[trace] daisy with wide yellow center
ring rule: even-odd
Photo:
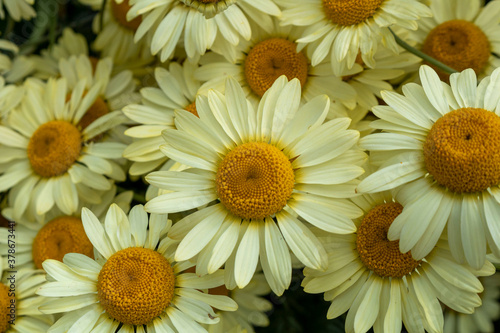
[[[61,261],[66,253],[80,253],[94,259],[93,247],[86,234],[79,213],[69,216],[60,211],[57,207],[53,207],[41,220],[37,220],[38,216],[34,217],[28,212],[16,221],[15,231],[16,239],[16,268],[42,269],[43,260],[52,259]],[[116,195],[116,185],[111,190],[106,192],[101,196],[101,204],[84,204],[87,208],[91,209],[100,220],[104,220],[105,214],[111,204],[116,202],[125,212],[129,211],[133,193],[129,190]],[[0,247],[4,264],[8,264],[9,228],[3,226],[0,230]],[[10,220],[12,220],[13,208],[9,207],[2,210],[2,214]],[[81,211],[81,203],[77,212]]]
[[[38,307],[46,301],[46,298],[35,294],[36,289],[45,282],[45,275],[41,270],[27,269],[17,269],[7,271],[3,276],[0,286],[0,332],[5,333],[31,332],[36,333],[46,333],[51,325],[54,323],[54,316],[50,315],[46,315],[39,311]]]
[[[84,228],[98,256],[95,260],[81,254],[73,253],[67,254],[61,262],[49,259],[43,262],[43,267],[49,276],[48,281],[37,290],[37,294],[48,297],[58,297],[43,304],[39,309],[44,313],[64,313],[60,320],[53,325],[52,329],[74,330],[80,328],[81,322],[85,321],[89,331],[93,329],[105,332],[116,332],[118,327],[120,332],[132,332],[136,329],[141,332],[172,331],[206,332],[200,324],[213,324],[219,321],[212,307],[233,312],[237,307],[236,302],[225,296],[210,295],[199,290],[212,288],[222,285],[224,274],[222,270],[206,277],[200,277],[184,271],[194,265],[189,262],[175,262],[173,258],[174,244],[167,236],[171,224],[165,215],[147,215],[142,205],[134,206],[128,216],[118,206],[113,204],[108,211],[103,226],[92,212],[84,207],[82,211],[82,220]]]
[[[430,6],[433,16],[422,20],[418,30],[410,34],[410,38],[414,39],[419,44],[418,49],[457,71],[462,71],[471,67],[480,78],[490,74],[495,68],[500,67],[500,60],[492,54],[500,54],[500,48],[499,34],[500,24],[498,17],[500,13],[500,2],[492,1],[485,6],[478,0],[452,0],[448,1],[433,1]],[[434,68],[443,81],[449,82],[449,75],[439,69]]]
[[[167,0],[151,5],[150,0],[135,0],[126,17],[129,21],[142,16],[142,21],[135,34],[135,41],[146,40],[153,55],[158,55],[162,62],[171,59],[178,44],[183,44],[185,52],[190,60],[196,60],[210,48],[234,61],[230,56],[235,53],[230,50],[243,40],[249,40],[253,34],[249,20],[267,30],[272,28],[271,16],[279,16],[281,12],[277,5],[271,0],[262,0],[257,2],[250,0],[209,0]]]
[[[142,99],[141,104],[128,104],[123,110],[125,115],[140,125],[126,129],[125,134],[135,139],[124,151],[124,156],[133,162],[128,173],[132,175],[142,175],[160,167],[167,161],[167,157],[159,150],[164,141],[160,133],[165,129],[174,128],[174,110],[183,109],[191,112],[196,115],[195,99],[201,83],[194,78],[193,73],[198,66],[186,60],[182,65],[175,62],[171,63],[168,70],[160,67],[156,68],[154,74],[158,87],[145,87],[140,90]]]
[[[124,145],[117,142],[97,142],[96,138],[126,120],[121,111],[112,111],[93,121],[83,128],[81,122],[98,98],[102,85],[98,84],[85,91],[86,80],[77,81],[68,100],[68,81],[64,78],[52,79],[46,83],[33,79],[28,79],[24,85],[26,91],[22,103],[10,113],[9,117],[0,128],[0,140],[4,157],[0,162],[2,173],[0,177],[0,191],[10,190],[7,204],[12,207],[14,220],[18,220],[30,206],[34,205],[34,209],[38,215],[43,215],[56,205],[66,216],[75,213],[80,201],[89,202],[99,202],[101,194],[111,188],[114,180],[124,180],[125,174],[120,165],[115,162],[121,158]]]
[[[478,294],[484,290],[476,275],[492,275],[496,268],[488,261],[476,272],[467,266],[458,264],[453,260],[446,242],[440,241],[430,254],[420,260],[413,259],[410,252],[400,253],[398,241],[388,240],[388,230],[406,206],[408,198],[385,191],[374,195],[366,194],[351,199],[364,211],[363,217],[356,220],[357,233],[346,235],[329,234],[317,229],[316,233],[328,252],[329,268],[326,272],[305,268],[303,282],[304,290],[309,293],[324,293],[324,299],[331,302],[327,315],[328,319],[336,318],[348,310],[345,325],[346,332],[366,332],[373,326],[374,332],[401,332],[403,323],[408,332],[442,332],[444,320],[440,301],[457,312],[472,314],[475,308],[481,305],[481,300]],[[416,219],[420,216],[421,212],[414,212]]]
[[[383,93],[384,101],[389,105],[373,107],[373,111],[381,120],[374,122],[373,126],[386,132],[370,135],[360,140],[360,146],[366,149],[383,162],[379,170],[362,181],[356,189],[360,192],[376,192],[397,187],[412,199],[390,227],[388,234],[390,240],[399,239],[400,249],[403,253],[411,250],[415,259],[421,259],[432,251],[446,225],[449,245],[456,260],[461,263],[466,262],[477,269],[483,266],[487,252],[492,251],[496,256],[500,255],[500,236],[498,232],[498,218],[500,212],[500,108],[498,103],[500,96],[497,87],[500,83],[500,68],[477,84],[476,77],[472,68],[450,76],[451,87],[440,81],[438,75],[429,66],[421,66],[420,73],[422,86],[411,83],[403,87],[404,96],[390,92]],[[416,219],[415,212],[421,212]]]
[[[225,263],[226,285],[229,289],[245,287],[251,279],[259,262],[273,291],[280,296],[289,285],[291,278],[290,249],[305,266],[326,270],[326,252],[308,227],[309,223],[328,231],[344,234],[356,231],[351,219],[362,213],[344,198],[355,195],[356,177],[365,171],[359,166],[366,158],[365,153],[352,148],[359,136],[359,132],[347,129],[351,120],[344,117],[323,123],[329,109],[329,100],[326,95],[318,96],[300,108],[301,89],[299,79],[288,80],[282,75],[264,95],[256,111],[246,98],[242,89],[233,78],[226,79],[225,95],[215,90],[208,91],[208,96],[198,95],[196,106],[199,118],[186,111],[175,111],[175,129],[167,129],[162,134],[166,142],[160,149],[170,158],[191,167],[183,171],[161,171],[151,173],[145,178],[150,184],[172,192],[157,196],[146,204],[146,210],[155,213],[173,213],[202,208],[175,223],[169,237],[181,241],[176,253],[176,260],[187,260],[197,255],[196,273],[200,275],[211,274]]]
[[[202,64],[194,73],[196,79],[204,82],[200,89],[199,93],[206,94],[210,88],[224,92],[224,83],[227,76],[232,76],[237,80],[244,90],[247,97],[256,106],[263,95],[272,85],[277,78],[284,74],[290,80],[296,78],[300,81],[303,101],[306,102],[321,94],[327,94],[332,100],[327,118],[330,119],[339,114],[347,114],[348,110],[354,109],[356,105],[356,91],[338,76],[334,75],[328,63],[312,67],[310,57],[304,50],[297,52],[297,44],[292,41],[300,37],[300,29],[290,26],[280,27],[278,19],[273,19],[273,28],[269,30],[255,29],[249,41],[242,41],[234,51],[236,51],[236,62],[232,63],[226,59],[211,53],[202,59]]]
[[[276,3],[284,8],[281,18],[283,25],[292,25],[306,27],[297,41],[299,45],[298,51],[310,43],[313,50],[312,65],[316,66],[328,57],[335,73],[339,73],[341,67],[352,68],[359,53],[361,53],[362,60],[368,67],[373,68],[375,64],[373,57],[380,42],[397,54],[398,47],[388,27],[400,27],[412,30],[417,30],[417,21],[422,17],[427,17],[431,15],[429,8],[417,0],[275,0]]]

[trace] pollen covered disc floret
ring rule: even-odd
[[[462,108],[448,113],[436,121],[429,133],[424,144],[424,157],[427,170],[439,184],[456,193],[466,193],[483,191],[490,187],[500,183],[500,117],[493,112],[478,108]]]
[[[478,74],[488,63],[490,56],[490,44],[486,35],[478,26],[471,22],[463,20],[451,20],[440,24],[430,31],[423,44],[422,51],[427,54],[454,69],[460,71],[471,68]],[[441,79],[447,79],[449,75],[434,67]]]
[[[185,107],[184,106],[184,110],[188,111],[198,117],[199,117],[196,107],[196,102],[193,102],[191,103]]]
[[[366,267],[382,277],[387,277],[400,278],[412,272],[419,266],[421,262],[413,259],[410,252],[405,253],[401,253],[399,249],[399,241],[389,241],[387,237],[388,230],[393,221],[403,211],[403,206],[398,203],[392,202],[379,205],[372,209],[366,214],[357,232],[356,246],[361,260]]]
[[[98,298],[102,306],[111,317],[120,322],[131,325],[143,325],[148,323],[154,318],[164,312],[172,300],[174,291],[175,277],[173,270],[168,260],[156,251],[145,248],[131,247],[117,252],[110,257],[99,273],[97,286],[98,292]]]
[[[322,0],[323,9],[327,17],[334,23],[343,26],[349,26],[358,24],[363,22],[374,15],[374,14],[381,5],[384,0]]]
[[[65,254],[70,253],[81,253],[93,259],[93,246],[86,234],[80,218],[69,216],[62,216],[51,221],[42,227],[34,239],[32,248],[33,262],[37,268],[42,269],[42,264],[44,260],[49,259],[62,260]]]
[[[72,124],[68,122],[60,120],[48,122],[40,126],[33,134],[29,142],[27,150],[28,158],[34,171],[39,175],[43,177],[54,177],[64,174],[75,162],[80,155],[82,144],[82,136],[79,130]]]
[[[272,85],[279,76],[284,75],[290,80],[294,78],[299,79],[302,87],[305,85],[308,74],[308,62],[306,56],[301,52],[296,51],[296,44],[284,38],[270,38],[259,43],[252,48],[248,54],[244,66],[244,71],[247,83],[250,87],[257,95],[262,96]]]
[[[127,20],[126,16],[131,7],[129,4],[129,0],[125,0],[119,4],[114,0],[111,0],[111,11],[115,19],[119,23],[124,27],[133,31],[137,30],[142,21],[141,15],[130,21]]]
[[[289,159],[277,147],[261,142],[249,142],[236,147],[225,156],[218,169],[216,179],[217,192],[220,200],[225,207],[235,215],[247,219],[261,219],[271,216],[282,209],[286,204],[292,193],[294,185],[294,173]]]

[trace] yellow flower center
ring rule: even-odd
[[[457,193],[466,193],[484,191],[489,187],[500,184],[500,117],[493,112],[477,108],[462,108],[448,113],[436,121],[429,133],[424,144],[424,157],[427,170],[439,184]]]
[[[54,177],[64,174],[75,162],[80,155],[82,144],[81,132],[71,123],[64,121],[57,120],[48,122],[40,126],[33,134],[29,142],[27,149],[28,158],[34,171],[39,175],[43,177]]]
[[[487,64],[490,56],[490,44],[487,37],[481,29],[473,23],[463,20],[452,20],[443,23],[435,27],[426,38],[423,45],[422,50],[425,53],[454,69],[460,72],[465,69],[472,68],[478,75]],[[448,81],[450,75],[433,66],[440,76],[441,80]]]
[[[14,297],[9,296],[9,287],[0,282],[0,306],[2,310],[0,313],[0,332],[6,332],[10,327],[9,321],[15,319],[16,309],[16,301]]]
[[[384,0],[322,0],[323,4],[323,9],[327,17],[335,24],[342,26],[349,26],[361,23],[373,16]]]
[[[86,112],[79,122],[78,125],[82,130],[89,126],[92,123],[99,118],[109,113],[109,108],[107,104],[101,97],[97,97],[95,101]]]
[[[289,159],[277,148],[269,144],[261,142],[251,142],[240,145],[227,154],[218,168],[216,179],[217,192],[220,200],[225,207],[235,215],[245,219],[261,219],[274,214],[282,209],[286,204],[291,195],[294,185],[294,173]]]
[[[126,28],[135,32],[138,28],[142,21],[141,15],[128,22],[126,16],[131,7],[129,4],[129,0],[125,0],[119,4],[114,1],[116,0],[111,0],[111,11],[114,17],[119,24]]]
[[[279,76],[284,75],[290,80],[297,77],[303,87],[306,82],[308,73],[308,62],[306,56],[301,52],[297,53],[296,48],[296,44],[286,39],[280,38],[272,38],[261,42],[254,46],[248,54],[244,64],[244,71],[247,83],[255,94],[262,96],[272,85]]]
[[[104,265],[98,277],[97,287],[98,291],[98,299],[105,310],[111,317],[120,322],[131,325],[143,325],[148,323],[154,318],[164,312],[171,302],[174,296],[175,276],[172,268],[167,259],[157,252],[146,248],[133,247],[119,251],[112,255]]]
[[[188,111],[198,117],[199,117],[196,107],[196,103],[194,102],[192,102],[192,103],[185,107],[184,110]]]
[[[406,253],[401,253],[399,249],[399,241],[389,241],[387,237],[387,233],[390,226],[394,220],[403,210],[403,206],[398,203],[390,203],[380,204],[369,211],[364,217],[360,226],[357,231],[357,235],[356,244],[361,260],[366,267],[382,277],[387,277],[400,278],[412,272],[421,262],[413,259],[410,251]]]
[[[33,260],[35,265],[38,269],[42,269],[42,264],[44,260],[49,259],[62,260],[65,254],[70,253],[81,253],[93,259],[93,246],[86,234],[80,218],[68,216],[62,216],[51,221],[41,228],[37,234],[33,242],[32,251]]]

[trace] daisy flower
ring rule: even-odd
[[[325,272],[304,268],[303,289],[309,293],[324,293],[325,300],[332,302],[326,315],[328,319],[336,318],[348,310],[345,325],[346,332],[366,332],[373,326],[374,332],[401,332],[403,322],[408,332],[442,332],[444,320],[440,301],[454,310],[469,314],[474,312],[474,308],[480,306],[482,299],[476,294],[483,291],[481,283],[467,266],[459,265],[453,260],[445,242],[440,242],[436,248],[422,260],[414,260],[410,252],[402,253],[399,249],[398,241],[388,241],[387,231],[406,206],[407,197],[387,191],[371,195],[367,194],[352,199],[364,212],[363,217],[355,221],[357,228],[356,233],[347,235],[328,234],[324,232],[318,232],[319,237],[328,251],[329,269]],[[494,266],[487,261],[478,274],[489,275],[494,273]]]
[[[0,331],[6,333],[30,332],[37,333],[46,333],[51,325],[55,322],[52,315],[46,315],[41,313],[37,308],[46,301],[46,298],[35,294],[36,289],[45,281],[45,275],[42,271],[30,269],[21,269],[16,271],[6,271],[5,275],[0,284],[0,305],[2,309],[0,316]]]
[[[366,66],[360,56],[357,57],[355,62],[351,69],[347,69],[344,65],[337,75],[342,78],[344,84],[348,86],[355,91],[356,101],[361,107],[368,110],[379,104],[378,99],[382,98],[381,93],[382,90],[393,90],[392,80],[403,78],[404,75],[409,72],[421,62],[421,59],[405,51],[401,51],[398,55],[394,55],[388,48],[380,47],[374,55],[374,59],[376,60],[376,64],[374,68],[370,68]],[[324,65],[320,65],[324,73]]]
[[[93,32],[98,35],[92,45],[93,49],[100,52],[101,57],[111,57],[115,64],[138,67],[146,65],[154,60],[149,50],[149,45],[147,39],[134,41],[134,35],[142,21],[141,15],[132,20],[127,20],[126,15],[131,7],[128,0],[108,0],[104,10],[103,25],[101,30],[100,24],[101,20],[101,13],[97,14],[93,22]],[[99,10],[103,0],[99,0]]]
[[[80,80],[86,80],[85,91],[89,91],[93,87],[99,86],[98,95],[94,103],[87,111],[81,121],[82,129],[100,117],[116,110],[120,110],[130,103],[135,102],[133,93],[136,87],[131,70],[125,70],[113,75],[114,62],[109,58],[98,59],[89,57],[86,55],[82,54],[61,59],[59,63],[59,69],[61,76],[67,80],[69,90],[74,90]]]
[[[198,65],[186,61],[181,65],[172,61],[168,70],[161,67],[156,68],[154,74],[158,88],[148,87],[141,89],[142,104],[130,104],[123,108],[124,114],[132,120],[141,125],[132,127],[125,131],[125,134],[135,139],[124,151],[124,156],[133,162],[129,171],[130,175],[143,175],[163,165],[168,158],[159,150],[164,141],[160,133],[165,129],[174,127],[174,109],[182,109],[192,112],[197,115],[196,111],[195,98],[201,83],[193,78],[193,72]]]
[[[419,69],[422,86],[412,83],[403,86],[404,96],[393,92],[382,92],[383,97],[388,106],[375,106],[372,112],[381,119],[373,122],[373,127],[387,132],[369,135],[360,140],[360,147],[380,154],[379,158],[384,161],[380,169],[362,181],[356,190],[370,193],[398,187],[403,191],[413,195],[413,199],[390,227],[388,234],[390,240],[399,239],[400,250],[405,253],[411,250],[414,258],[418,260],[430,253],[446,225],[450,248],[456,260],[461,263],[466,262],[478,270],[484,264],[487,248],[496,255],[500,256],[500,238],[498,232],[498,217],[500,213],[500,111],[499,102],[500,69],[495,70],[491,76],[484,79],[477,85],[475,72],[471,69],[450,75],[451,86],[440,81],[435,71],[424,65]],[[419,212],[418,223],[415,223],[415,212]]]
[[[480,295],[482,301],[482,305],[476,309],[474,313],[469,315],[457,312],[449,308],[445,308],[444,316],[444,333],[480,333],[495,332],[494,322],[500,318],[500,305],[497,300],[500,296],[500,274],[496,273],[495,275],[480,278],[484,288],[484,290]]]
[[[217,323],[219,320],[212,307],[233,312],[237,307],[236,303],[226,296],[210,295],[198,290],[213,288],[223,284],[223,272],[219,271],[210,276],[200,277],[183,271],[194,265],[188,262],[175,262],[173,258],[175,247],[170,245],[166,236],[171,224],[167,220],[166,215],[156,215],[152,214],[149,218],[142,205],[134,206],[128,216],[117,206],[113,204],[108,211],[103,226],[92,212],[84,207],[82,211],[82,221],[86,232],[95,249],[96,260],[80,254],[73,253],[67,254],[61,262],[49,259],[42,264],[48,275],[47,282],[37,290],[37,294],[48,297],[58,297],[41,306],[39,310],[46,314],[64,312],[63,317],[51,328],[55,332],[80,329],[84,322],[88,331],[114,332],[120,325],[119,332],[170,332],[175,330],[181,332],[206,332],[199,323],[204,324]]]
[[[7,10],[8,14],[14,21],[29,20],[37,15],[33,8],[34,0],[0,0],[0,19],[4,20],[5,16],[4,5]]]
[[[332,67],[337,74],[340,70],[335,67],[344,66],[343,61],[348,69],[352,68],[359,53],[366,66],[373,68],[375,64],[373,57],[377,49],[377,45],[381,42],[388,48],[397,53],[398,47],[388,27],[392,25],[413,30],[418,29],[417,20],[431,15],[429,8],[416,0],[347,0],[343,1],[333,0],[275,0],[277,4],[284,7],[281,18],[283,25],[294,25],[307,27],[297,41],[300,49],[318,40],[314,49],[312,66],[316,66],[329,55]]]
[[[162,134],[167,143],[160,147],[167,157],[191,167],[184,171],[161,171],[151,173],[145,178],[150,184],[172,192],[158,196],[146,203],[146,210],[153,213],[173,213],[189,210],[213,203],[185,217],[173,226],[170,237],[181,241],[176,253],[176,260],[187,260],[197,255],[197,275],[211,274],[225,263],[226,285],[229,289],[243,288],[250,282],[259,261],[272,290],[280,296],[291,282],[291,267],[290,250],[308,267],[326,269],[326,252],[308,227],[308,222],[330,232],[349,233],[356,231],[351,219],[362,213],[344,198],[355,195],[356,178],[364,172],[360,166],[367,157],[362,151],[351,149],[358,139],[359,132],[347,129],[351,120],[344,117],[323,123],[329,109],[329,98],[325,95],[319,96],[300,107],[301,92],[299,79],[288,80],[282,75],[264,95],[256,111],[246,98],[242,89],[234,79],[228,77],[224,95],[214,90],[208,91],[208,97],[201,95],[197,96],[196,107],[199,118],[186,111],[175,111],[175,129],[164,130]]]
[[[61,261],[66,253],[81,253],[93,259],[93,247],[84,230],[81,220],[80,214],[66,215],[55,207],[44,215],[44,220],[40,221],[24,216],[16,222],[15,228],[16,236],[16,268],[26,267],[34,269],[42,269],[42,264],[45,259],[53,259]],[[124,192],[116,196],[116,186],[103,195],[101,204],[86,204],[87,208],[91,210],[100,220],[104,220],[104,215],[112,203],[118,204],[123,211],[128,212],[133,195],[132,191]],[[0,228],[0,247],[4,268],[8,266],[8,242],[9,228]],[[6,208],[1,213],[12,221],[12,208]]]
[[[65,28],[63,31],[61,36],[56,43],[47,49],[40,51],[40,55],[32,55],[29,59],[35,63],[35,73],[32,75],[42,79],[46,79],[60,75],[59,62],[62,59],[70,58],[73,55],[89,55],[87,42],[84,36],[78,33],[76,33],[70,28]]]
[[[474,69],[477,76],[482,77],[489,75],[495,68],[500,67],[500,60],[493,53],[500,54],[500,23],[498,19],[500,15],[500,1],[491,1],[484,7],[481,0],[452,0],[448,1],[432,1],[430,7],[433,17],[420,20],[418,30],[409,35],[418,43],[417,47],[427,54],[454,69],[460,71],[470,68]],[[441,79],[448,82],[450,75],[434,67]]]
[[[96,102],[102,85],[98,83],[85,92],[86,79],[77,82],[68,101],[68,83],[66,79],[51,79],[46,83],[33,79],[28,79],[24,85],[25,97],[19,106],[10,112],[8,119],[0,127],[1,152],[0,169],[3,173],[0,177],[0,191],[9,190],[9,204],[13,209],[13,216],[16,221],[31,203],[36,205],[36,214],[45,214],[55,205],[64,213],[70,215],[75,212],[81,200],[88,202],[88,198],[98,199],[103,191],[111,189],[114,180],[125,180],[125,174],[120,165],[112,161],[120,159],[125,145],[117,142],[94,142],[93,139],[126,120],[121,111],[109,112],[83,128],[82,120],[87,111]]]
[[[277,78],[284,74],[289,81],[296,77],[301,83],[302,98],[306,102],[321,94],[327,94],[332,101],[328,118],[333,118],[334,113],[341,113],[356,106],[356,93],[354,89],[343,81],[340,77],[334,75],[329,64],[322,64],[312,68],[310,56],[303,51],[296,52],[297,45],[294,41],[300,36],[300,29],[290,26],[280,28],[278,19],[273,19],[273,25],[271,30],[263,30],[257,27],[253,31],[250,41],[241,41],[238,47],[234,48],[236,52],[236,62],[232,63],[221,56],[209,54],[200,61],[202,65],[195,71],[195,78],[201,81],[205,81],[200,90],[200,94],[206,94],[209,89],[215,89],[223,92],[226,77],[231,76],[237,80],[244,90],[247,97],[256,106],[263,95],[272,85]]]
[[[261,0],[257,2],[250,0],[166,0],[153,3],[148,0],[131,0],[132,7],[128,12],[126,19],[130,20],[142,17],[142,21],[135,34],[136,43],[143,38],[147,39],[151,46],[151,51],[153,55],[159,54],[162,63],[171,58],[178,43],[182,43],[189,59],[196,59],[208,49],[212,48],[217,52],[226,56],[231,55],[230,49],[237,45],[241,40],[249,40],[252,33],[249,20],[253,21],[263,28],[267,30],[272,28],[271,16],[280,16],[280,10],[272,0]]]

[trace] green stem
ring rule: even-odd
[[[411,46],[394,33],[391,28],[388,28],[394,37],[398,45],[399,45],[411,53],[421,58],[430,64],[435,66],[442,70],[443,71],[449,74],[456,73],[457,71],[432,57]]]

